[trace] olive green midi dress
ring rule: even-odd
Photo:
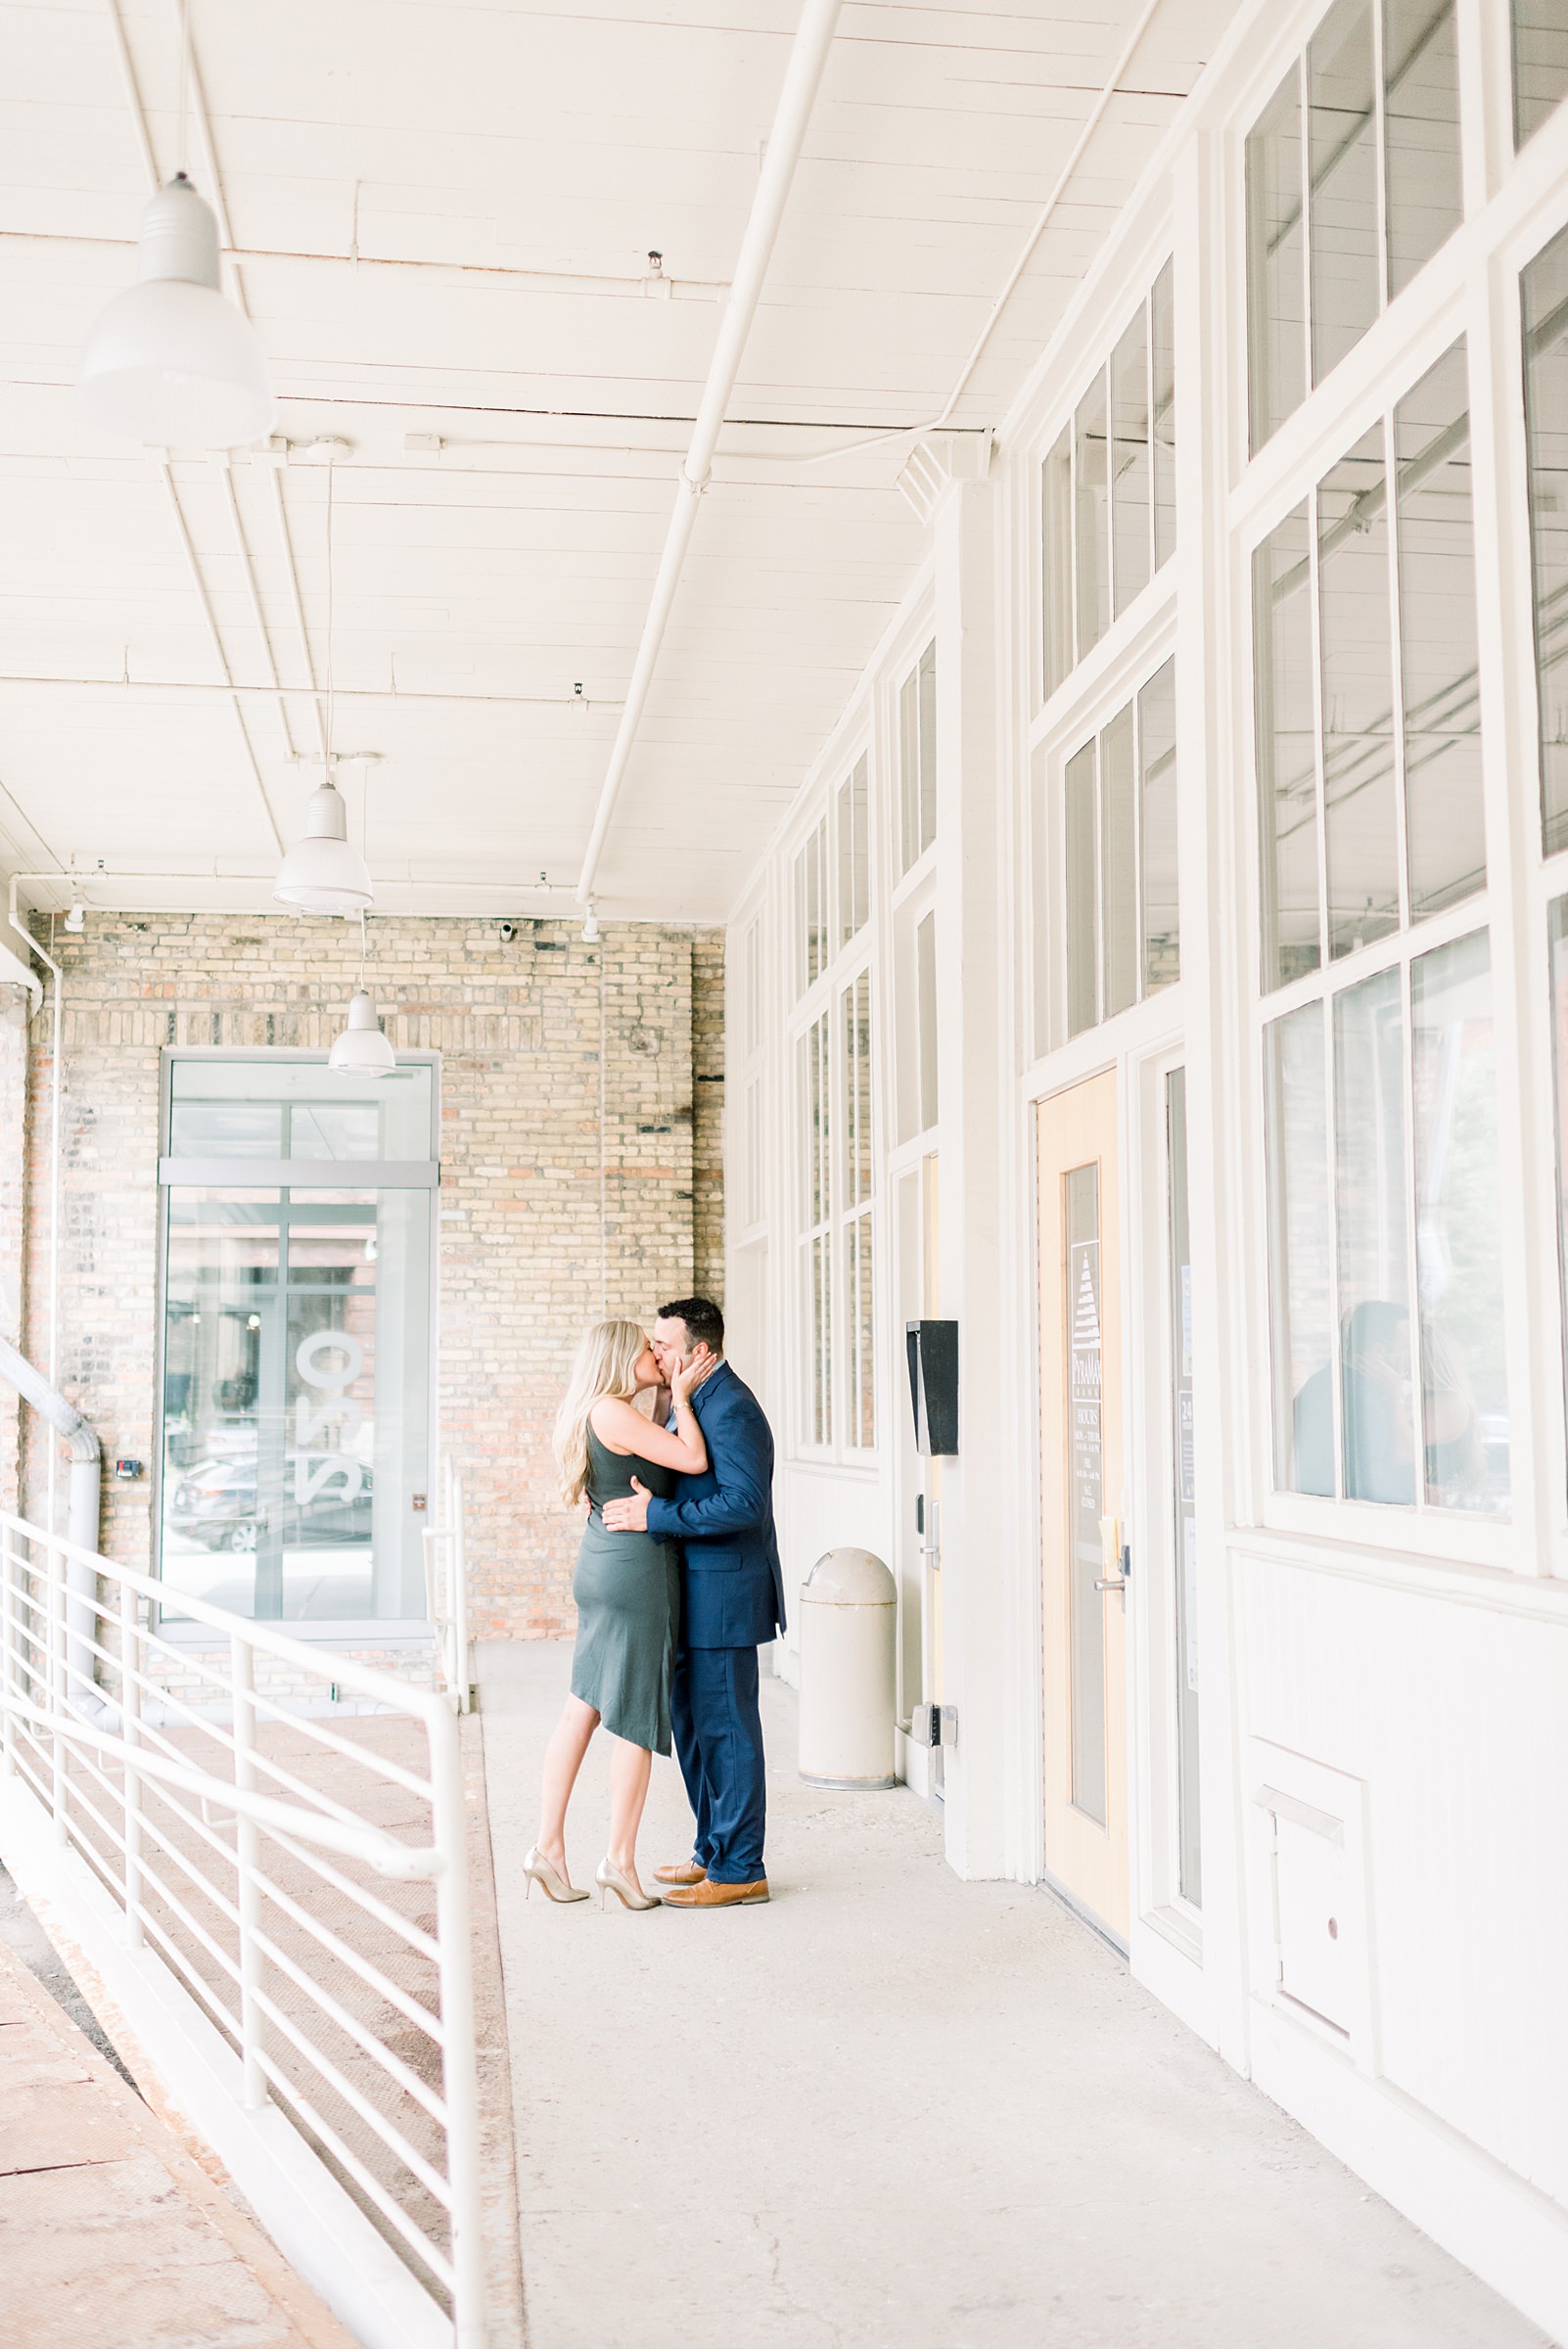
[[[633,1475],[650,1493],[667,1499],[673,1493],[674,1473],[640,1457],[613,1452],[587,1428],[589,1518],[578,1552],[573,1586],[578,1620],[571,1685],[573,1694],[598,1712],[605,1727],[619,1737],[666,1756],[671,1751],[669,1692],[679,1613],[679,1569],[676,1545],[642,1533],[606,1531],[601,1509],[609,1499],[630,1496]]]

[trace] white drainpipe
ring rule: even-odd
[[[79,1550],[99,1552],[101,1489],[101,1448],[98,1438],[84,1418],[14,1346],[0,1336],[0,1373],[68,1443],[70,1454],[67,1538]],[[96,1709],[104,1700],[93,1697],[94,1660],[90,1642],[96,1635],[96,1620],[91,1602],[96,1595],[96,1575],[91,1567],[74,1558],[68,1559],[67,1700],[78,1709]]]
[[[710,482],[712,463],[760,299],[836,25],[842,0],[806,0],[787,69],[761,170],[687,454],[683,464],[650,608],[647,614],[577,887],[578,898],[589,900],[607,833],[646,705],[696,518],[698,500]]]

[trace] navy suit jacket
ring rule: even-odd
[[[768,1642],[785,1624],[782,1576],[772,1512],[773,1443],[767,1421],[756,1398],[725,1361],[721,1361],[693,1393],[692,1404],[708,1447],[709,1466],[701,1475],[680,1475],[677,1498],[650,1498],[646,1528],[654,1538],[678,1541],[682,1555],[682,1642],[698,1648],[745,1648]]]

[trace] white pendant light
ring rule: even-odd
[[[337,1072],[374,1078],[386,1078],[395,1073],[396,1061],[392,1045],[380,1029],[375,1003],[363,987],[350,998],[346,1026],[334,1042],[329,1053],[328,1066]]]
[[[350,916],[373,904],[373,892],[367,863],[348,842],[346,805],[331,771],[307,803],[305,837],[287,852],[278,873],[273,893],[274,900],[296,911]]]
[[[337,787],[333,749],[335,710],[333,509],[334,461],[342,444],[334,442],[329,445],[325,506],[327,698],[324,725],[325,778],[307,803],[305,837],[286,853],[274,886],[274,900],[296,911],[359,916],[375,901],[368,861],[348,845],[346,806]]]
[[[182,170],[151,199],[143,213],[138,246],[138,282],[110,301],[91,333],[78,376],[78,396],[95,421],[110,431],[160,447],[227,449],[256,441],[270,432],[275,404],[265,356],[252,323],[221,291],[216,220]]]

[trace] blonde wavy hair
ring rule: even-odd
[[[630,1401],[636,1393],[634,1367],[649,1343],[642,1325],[629,1319],[609,1319],[590,1324],[578,1344],[567,1389],[555,1422],[553,1448],[563,1497],[568,1506],[576,1506],[585,1490],[589,1466],[587,1438],[588,1416],[595,1403],[605,1396]]]

